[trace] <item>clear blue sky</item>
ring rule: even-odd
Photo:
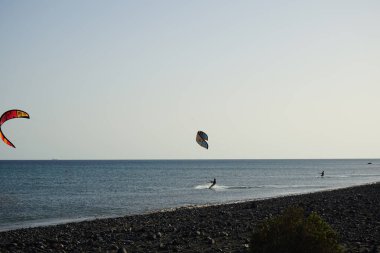
[[[270,158],[357,158],[380,157],[380,1],[93,1],[8,1],[0,0],[0,113],[13,108],[23,109],[31,114],[31,120],[15,119],[4,124],[1,129],[16,146],[16,150],[0,144],[0,159],[143,159]],[[196,130],[203,130],[209,134],[210,150],[203,149],[195,143]]]

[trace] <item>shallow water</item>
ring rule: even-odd
[[[44,225],[102,217],[114,217],[188,205],[211,204],[271,197],[290,194],[312,192],[380,181],[380,160],[370,160],[157,160],[127,161],[129,160],[102,161],[0,161],[0,230],[40,225]],[[217,183],[212,189],[207,189],[215,176]],[[322,170],[326,171],[324,177],[319,176]]]

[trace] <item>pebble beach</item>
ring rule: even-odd
[[[341,189],[281,197],[237,203],[195,207],[184,207],[173,210],[160,211],[146,214],[128,216],[117,218],[101,219],[43,227],[29,228],[0,232],[0,252],[125,252],[247,252],[250,241],[250,236],[256,225],[265,219],[279,214],[291,206],[303,207],[306,213],[316,212],[336,230],[340,236],[340,241],[346,252],[380,252],[380,183],[375,183]]]

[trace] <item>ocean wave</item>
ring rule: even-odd
[[[285,189],[292,188],[327,188],[327,186],[319,185],[266,185],[246,186],[234,186],[220,185],[216,184],[210,189],[217,190],[242,190],[246,189],[265,188]],[[194,186],[194,189],[201,189],[199,190],[205,189],[209,189],[210,185],[211,184],[205,184],[201,185],[198,185]]]

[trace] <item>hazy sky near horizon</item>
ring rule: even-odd
[[[0,1],[0,113],[16,108],[29,112],[31,120],[17,119],[6,122],[2,127],[3,133],[15,144],[16,150],[0,143],[0,159],[191,159],[226,158],[380,158],[380,14],[380,1],[122,1]],[[198,130],[208,132],[210,149],[206,150],[196,144],[195,135]]]

